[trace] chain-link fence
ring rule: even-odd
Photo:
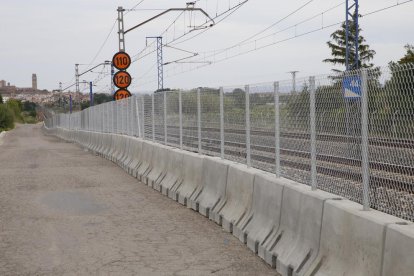
[[[320,76],[279,82],[216,88],[200,88],[187,91],[156,92],[150,95],[138,95],[121,101],[107,103],[72,114],[60,114],[46,121],[47,126],[131,135],[187,150],[240,162],[311,186],[315,189],[321,189],[363,204],[365,209],[373,208],[414,222],[414,65],[410,64]]]

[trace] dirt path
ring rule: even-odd
[[[0,275],[211,275],[276,275],[274,271],[231,235],[222,231],[220,227],[196,213],[167,198],[128,175],[121,169],[107,160],[94,156],[75,145],[63,142],[56,138],[43,135],[39,125],[21,125],[4,137],[0,152]]]

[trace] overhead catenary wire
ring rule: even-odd
[[[303,33],[297,34],[288,38],[283,39],[254,48],[237,54],[220,59],[210,63],[208,63],[184,70],[180,72],[174,74],[170,74],[171,71],[175,71],[175,68],[166,71],[165,78],[170,78],[186,73],[201,69],[210,65],[217,63],[240,56],[248,54],[252,52],[258,51],[265,48],[298,38],[306,36],[317,32],[322,30],[331,28],[339,25],[343,23],[343,21],[339,21],[328,25],[323,25],[322,21],[322,26]],[[392,8],[406,4],[414,1],[414,0],[407,0],[402,2],[385,7],[374,10],[361,15],[361,19],[362,18],[384,11],[388,10]],[[330,10],[343,4],[343,2],[336,6],[329,9]],[[291,28],[300,23],[297,23],[285,29]],[[306,22],[310,18],[303,20],[300,22]],[[144,83],[147,84],[152,83],[155,81]],[[213,50],[208,52],[214,52]]]
[[[223,18],[219,20],[221,21],[216,22],[215,26],[216,25],[228,17],[236,11],[242,6],[250,0],[246,0],[242,2],[241,2],[225,11],[219,14],[216,14],[216,16],[212,18],[214,21],[224,15],[227,15]],[[184,41],[179,42],[175,44],[176,41],[188,35],[191,31],[186,32],[178,37],[177,37],[172,40],[165,43],[167,45],[171,45],[169,44],[175,45],[189,40],[194,38],[199,35],[209,30],[211,28],[206,28],[206,29],[202,31],[198,34]],[[133,63],[144,58],[153,53],[157,50],[155,49],[154,49],[144,55],[140,56],[148,47],[153,46],[155,42],[152,42],[152,43],[148,45],[136,55],[133,55]],[[158,36],[163,36],[178,20],[181,17],[184,12],[183,12]],[[196,27],[199,27],[204,25],[207,23],[205,23],[198,26]]]

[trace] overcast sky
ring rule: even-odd
[[[173,12],[126,34],[126,50],[131,56],[140,58],[128,69],[134,79],[130,92],[149,91],[157,89],[156,53],[150,39],[145,51],[138,55],[146,46],[146,36],[158,36],[169,26],[168,31],[163,34],[164,43],[199,55],[191,59],[184,59],[190,63],[174,63],[164,66],[164,87],[175,88],[189,88],[203,86],[218,87],[290,79],[288,71],[297,70],[299,77],[328,73],[333,67],[321,61],[331,55],[326,43],[330,35],[339,26],[327,27],[345,19],[345,4],[333,8],[344,1],[322,0],[291,0],[287,1],[271,0],[249,0],[226,18],[218,17],[215,26],[206,30],[193,30],[195,26],[206,23],[206,18],[200,13],[187,13]],[[0,78],[19,87],[31,87],[31,73],[37,73],[39,89],[57,90],[61,81],[64,87],[74,83],[75,64],[79,62],[81,72],[112,57],[118,49],[116,17],[118,5],[130,9],[141,1],[137,0],[112,1],[103,0],[1,0],[0,13]],[[377,53],[374,60],[375,65],[386,66],[389,61],[397,60],[404,55],[403,45],[414,42],[414,1],[403,5],[361,18],[360,23],[366,41]],[[169,0],[145,0],[133,11],[125,11],[125,29],[129,28],[169,8],[185,7],[185,1]],[[213,18],[244,1],[238,0],[198,0],[195,7],[202,8]],[[109,92],[110,79],[109,68],[101,67],[80,79],[96,82],[96,91]],[[367,0],[360,3],[360,15],[404,1],[390,0]],[[194,55],[164,46],[164,63]],[[249,41],[238,44],[275,23],[275,25]],[[282,19],[307,3],[305,7],[287,18]],[[212,64],[197,70],[193,69],[210,63]],[[314,15],[314,19],[298,24]],[[236,46],[225,51],[219,50],[232,46]],[[189,31],[182,39],[176,39]],[[316,30],[308,35],[301,34]],[[81,89],[87,91],[82,84]],[[269,44],[273,45],[260,49]]]

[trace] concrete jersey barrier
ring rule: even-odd
[[[252,205],[253,183],[256,170],[240,164],[232,164],[229,166],[226,189],[226,197],[222,204],[218,205],[214,208],[213,212],[216,213],[215,220],[219,225],[222,225],[223,229],[229,232],[233,233],[233,227],[237,225],[244,217],[250,213],[250,209]]]
[[[182,151],[181,154],[183,155],[182,168],[183,180],[181,184],[177,186],[174,192],[175,194],[175,198],[179,203],[187,206],[187,202],[189,203],[190,198],[195,198],[199,195],[202,190],[202,181],[203,165],[203,161],[204,157],[198,154],[189,152]]]
[[[381,276],[394,275],[405,276],[409,276],[414,274],[414,254],[413,250],[414,246],[414,224],[405,222],[398,224],[391,224],[387,226],[384,248],[383,265],[382,272]]]
[[[223,160],[219,158],[211,157],[205,157],[203,161],[202,180],[202,190],[200,194],[196,197],[190,200],[190,204],[192,209],[207,217],[211,216],[210,215],[210,211],[217,205],[224,201],[225,199],[226,186],[228,170],[230,162]]]
[[[160,178],[164,177],[167,172],[167,168],[169,159],[169,148],[165,146],[161,145],[154,144],[153,155],[150,166],[152,168],[150,172],[142,177],[142,182],[152,187],[153,187],[153,183],[157,181]]]
[[[347,200],[339,201],[326,201],[322,223],[321,238],[319,253],[316,261],[312,265],[305,275],[339,275],[372,276],[381,275],[383,253],[386,228],[388,224],[394,223],[400,220],[392,216],[376,211],[362,211],[362,206],[354,202]]]
[[[254,181],[252,213],[252,219],[247,221],[243,224],[235,228],[238,231],[234,231],[239,239],[248,246],[251,250],[257,254],[259,244],[263,244],[272,233],[276,233],[279,227],[280,221],[283,190],[285,185],[282,179],[277,179],[272,175],[265,173],[256,173]]]
[[[167,196],[171,188],[178,184],[182,183],[182,165],[183,157],[180,150],[174,149],[170,149],[168,153],[169,157],[168,158],[168,164],[167,173],[164,178],[159,181],[155,182],[153,188],[159,191],[163,194]]]
[[[276,234],[269,238],[266,242],[259,246],[259,254],[265,261],[279,272],[284,275],[290,274],[295,275],[302,275],[316,258],[319,250],[320,236],[324,206],[325,202],[330,199],[339,198],[331,194],[320,191],[311,191],[308,186],[297,184],[285,185],[283,193],[281,219],[279,228]]]
[[[362,211],[362,205],[345,199],[337,200],[337,196],[321,191],[311,191],[310,187],[281,178],[277,178],[261,171],[232,162],[185,152],[127,136],[57,128],[48,130],[45,126],[44,132],[66,140],[76,142],[82,146],[101,153],[107,158],[115,161],[135,176],[153,178],[153,188],[165,194],[180,196],[187,201],[187,205],[221,224],[225,230],[231,232],[273,267],[282,275],[303,275],[307,276],[326,275],[379,275],[384,276],[393,275],[412,276],[414,269],[413,253],[414,249],[414,225],[395,217],[376,211]],[[161,152],[157,158],[157,151]]]

